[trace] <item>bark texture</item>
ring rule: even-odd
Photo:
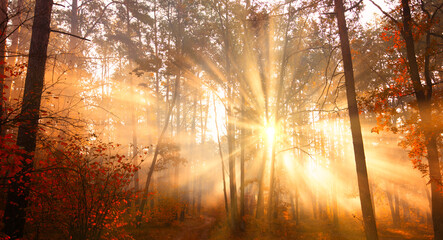
[[[27,152],[24,157],[22,170],[14,176],[8,191],[7,200],[4,217],[4,228],[3,232],[8,235],[13,239],[22,238],[23,232],[26,220],[26,208],[28,205],[28,201],[30,178],[30,172],[32,172],[34,165],[33,157],[36,146],[36,140],[38,129],[38,125],[40,105],[45,73],[45,69],[50,31],[50,23],[53,0],[36,0],[34,20],[33,24],[29,57],[22,108],[20,118],[22,123],[19,127],[17,141],[17,145],[22,148]]]
[[[411,13],[408,0],[402,0],[402,20],[403,24],[402,35],[405,40],[409,74],[412,82],[417,102],[424,135],[428,161],[430,179],[432,204],[431,208],[435,239],[443,239],[443,194],[441,190],[442,184],[441,166],[440,165],[437,146],[437,135],[434,130],[434,123],[432,117],[432,84],[429,80],[424,87],[421,82],[414,43],[412,32],[412,24]]]
[[[378,238],[376,225],[370,191],[363,142],[356,98],[353,68],[352,60],[346,23],[344,12],[345,12],[342,0],[334,0],[335,4],[335,10],[339,31],[345,78],[346,91],[351,128],[356,166],[360,199],[365,232],[367,240],[377,240]]]

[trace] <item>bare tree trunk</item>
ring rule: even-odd
[[[240,155],[240,229],[241,231],[245,231],[245,223],[244,219],[245,213],[245,160],[245,154],[246,148],[245,150],[246,133],[245,135],[246,130],[244,126],[241,127],[240,146],[241,150]],[[245,99],[243,95],[242,97],[242,101],[241,108],[242,118],[243,120],[245,109]]]
[[[19,38],[21,30],[21,27],[23,23],[21,18],[22,16],[23,11],[25,10],[23,6],[23,0],[18,0],[14,8],[16,12],[15,16],[12,19],[12,28],[15,28],[15,30],[11,35],[11,42],[10,49],[9,53],[13,55],[9,57],[11,59],[7,62],[12,66],[15,65],[19,57],[17,56],[18,54]],[[7,87],[4,91],[5,92],[4,96],[9,102],[11,99],[11,93],[13,85],[13,79],[8,79],[10,80],[5,82],[5,83]]]
[[[232,224],[234,230],[237,230],[239,226],[238,221],[237,193],[236,181],[235,160],[234,152],[235,150],[235,133],[234,126],[232,122],[232,106],[228,106],[227,130],[228,144],[228,152],[229,156],[228,157],[229,161],[228,162],[229,172],[230,200],[231,204],[230,209]],[[233,100],[232,93],[230,99]],[[229,102],[228,105],[232,105]]]
[[[395,217],[397,221],[397,226],[399,226],[401,225],[400,208],[400,202],[398,192],[398,187],[395,183],[393,187],[394,195],[394,207],[395,205],[394,211]]]
[[[393,197],[391,192],[392,188],[391,189],[387,189],[386,192],[387,197],[389,206],[390,208],[391,216],[393,221],[393,225],[394,227],[398,227],[399,225],[399,219],[397,217],[396,211],[394,203],[395,199]]]
[[[333,224],[334,230],[337,231],[339,226],[338,208],[337,193],[337,183],[339,179],[339,167],[338,160],[339,154],[337,150],[340,148],[338,146],[334,139],[335,136],[330,136],[328,141],[329,145],[329,155],[331,163],[332,176],[334,177],[332,184],[331,195],[331,205]],[[335,125],[336,121],[334,117],[329,117],[328,119],[331,124]]]
[[[192,210],[192,214],[194,214],[195,200],[195,196],[196,182],[195,173],[193,174],[191,170],[191,166],[194,166],[193,169],[197,169],[194,167],[198,164],[197,163],[194,158],[189,161],[187,170],[188,174],[189,182],[193,184],[191,185],[193,186],[188,186],[188,206],[193,206],[187,208],[189,213],[189,210]],[[192,153],[196,152],[197,148],[197,144],[196,139],[197,138],[196,133],[197,111],[197,97],[195,93],[196,91],[194,93],[192,106],[193,110],[192,120],[191,127],[191,134],[192,138],[190,142],[190,147],[191,153]],[[192,198],[192,205],[191,202],[191,196]],[[190,190],[191,188],[192,187],[192,191]]]
[[[343,60],[343,64],[345,75],[346,94],[347,96],[348,108],[351,126],[351,130],[354,148],[354,152],[357,172],[358,183],[360,199],[366,237],[369,240],[377,240],[378,236],[377,231],[374,213],[369,186],[368,174],[367,173],[365,155],[362,136],[356,97],[354,79],[352,59],[349,43],[348,34],[344,12],[345,12],[342,0],[334,0],[337,22],[339,30],[340,40]]]
[[[36,140],[38,129],[38,124],[41,99],[44,81],[48,42],[49,42],[51,13],[53,4],[52,0],[37,0],[35,6],[34,23],[33,23],[28,65],[26,78],[22,109],[20,114],[21,124],[18,131],[17,145],[26,151],[24,157],[22,170],[14,176],[8,191],[7,200],[4,215],[4,227],[3,232],[14,239],[23,237],[23,232],[26,220],[26,210],[28,202],[30,178],[29,173],[33,172],[34,164],[33,158],[36,145]],[[32,161],[25,161],[30,159]]]
[[[132,159],[134,165],[138,165],[138,161],[137,157],[138,153],[137,129],[137,125],[136,108],[135,103],[130,102],[129,105],[130,116],[132,136]],[[71,30],[73,34],[78,34],[78,29],[77,0],[72,0],[72,30]],[[130,59],[128,60],[129,70],[128,83],[130,87],[131,96],[135,96],[135,88],[133,80],[132,72],[132,60]],[[126,35],[130,38],[131,34],[130,15],[129,7],[129,3],[125,0],[126,10]],[[139,192],[139,171],[135,171],[133,179],[134,185],[134,192]],[[77,42],[72,38],[70,43],[71,51],[75,49]],[[71,52],[72,55],[71,58],[74,63],[77,63],[75,53]],[[128,59],[130,55],[129,44],[127,53]]]
[[[155,67],[155,82],[156,102],[156,129],[155,131],[157,136],[160,129],[160,123],[161,115],[160,104],[161,100],[160,85],[159,66],[157,64]],[[157,15],[157,1],[155,0],[154,3],[153,16],[154,14],[154,39],[155,57],[158,58],[159,56],[159,47],[158,36]],[[158,60],[157,58],[156,61]]]
[[[71,11],[71,33],[74,35],[78,36],[79,34],[79,30],[78,9],[78,0],[72,0]],[[70,59],[70,63],[74,66],[76,66],[77,62],[77,57],[75,53],[78,43],[78,39],[75,37],[71,36],[69,42],[69,55],[68,59]],[[129,31],[129,27],[128,30],[126,31]]]
[[[256,219],[261,219],[264,215],[264,192],[264,176],[266,159],[268,154],[268,152],[265,147],[263,157],[259,160],[260,162],[260,167],[257,179],[258,181],[258,192],[256,208]]]
[[[170,105],[169,104],[169,109],[167,115],[166,114],[165,124],[159,137],[155,148],[153,159],[150,166],[146,181],[144,190],[142,196],[142,198],[139,209],[139,213],[136,217],[137,226],[138,225],[142,222],[141,221],[145,206],[147,202],[148,192],[149,194],[149,188],[151,180],[155,167],[156,162],[158,158],[159,152],[159,146],[162,142],[164,136],[168,128],[173,109],[175,105],[177,98],[177,92],[180,87],[180,83],[179,79],[176,79],[176,83],[174,96]]]
[[[223,158],[223,152],[219,134],[219,132],[217,120],[216,108],[215,104],[215,100],[212,101],[214,101],[213,106],[214,104],[214,115],[216,128],[217,134],[217,138],[219,150],[220,160],[221,160],[222,172],[223,187],[224,199],[226,213],[229,217],[229,208],[228,203],[227,192],[225,176],[225,170]]]
[[[226,110],[227,114],[227,129],[228,151],[228,162],[230,189],[230,199],[231,207],[230,205],[231,226],[234,231],[238,230],[239,225],[237,199],[236,175],[235,166],[236,166],[234,153],[235,149],[235,127],[233,122],[234,116],[232,105],[234,100],[234,92],[233,88],[234,86],[231,75],[231,46],[229,36],[229,26],[225,24],[224,35],[225,61],[226,67],[227,91],[228,105]],[[225,18],[228,23],[229,20],[228,7],[226,2],[226,11]]]
[[[413,36],[411,26],[412,22],[410,9],[408,0],[402,0],[402,15],[403,24],[402,35],[405,40],[409,74],[411,79],[417,101],[420,116],[422,121],[421,126],[424,134],[429,168],[432,204],[432,216],[434,231],[434,239],[443,239],[443,194],[441,190],[442,184],[441,166],[439,160],[437,144],[437,135],[435,129],[435,120],[432,119],[432,84],[429,78],[426,78],[426,86],[422,85],[419,72],[419,68],[417,62]],[[429,69],[426,69],[425,75],[428,74]]]
[[[203,148],[206,140],[206,129],[208,117],[209,104],[209,100],[207,106],[204,111],[203,113],[202,105],[202,101],[200,98],[200,102],[201,122],[201,128],[202,133],[201,138],[201,145]],[[197,207],[197,212],[199,216],[201,212],[202,188],[202,174],[199,174],[198,183],[198,188]],[[200,161],[203,161],[203,157],[201,157]],[[203,119],[203,114],[204,116],[204,122]]]
[[[15,16],[11,19],[12,21],[12,27],[16,29],[15,30],[11,35],[11,41],[10,52],[14,55],[16,55],[18,52],[19,40],[19,36],[21,31],[22,21],[21,17],[24,10],[23,5],[23,0],[18,0],[15,5],[14,8],[16,12],[15,11]],[[15,60],[10,62],[12,65],[16,62],[17,56],[11,58]]]
[[[424,187],[424,191],[425,191],[429,206],[429,211],[426,211],[426,222],[428,226],[431,226],[432,224],[432,215],[431,217],[430,211],[432,211],[432,197],[429,195],[431,195],[428,187],[427,184]]]
[[[136,107],[134,103],[130,103],[131,107],[130,108],[131,113],[132,143],[132,152],[133,164],[138,165],[138,158],[137,160],[138,155],[137,126],[137,122],[138,124],[136,112],[137,111]],[[137,192],[139,191],[139,173],[137,170],[134,174],[134,191]],[[135,87],[133,81],[132,76],[129,77],[129,82],[131,89],[132,94],[134,97],[135,91]]]
[[[8,0],[0,0],[0,63],[0,78],[0,133],[0,137],[4,136],[6,132],[3,122],[5,116],[6,102],[4,99],[8,99],[4,96],[5,88],[5,81],[6,77],[5,73],[6,47],[6,38],[7,34],[6,34],[8,18],[7,12],[8,12]]]

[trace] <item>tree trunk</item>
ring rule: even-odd
[[[229,173],[230,201],[231,205],[230,206],[231,226],[234,231],[238,230],[239,225],[237,200],[237,196],[235,162],[235,157],[234,153],[235,149],[235,127],[233,122],[234,116],[232,104],[234,102],[233,85],[234,87],[233,81],[231,77],[231,45],[229,39],[229,30],[228,25],[225,25],[224,32],[224,39],[225,61],[227,85],[227,100],[228,102],[226,111],[227,115],[227,130],[228,152],[228,165]],[[228,7],[226,2],[226,11],[225,18],[227,23],[229,20]]]
[[[50,31],[50,25],[51,13],[53,2],[52,0],[37,0],[35,4],[35,10],[28,64],[22,108],[20,115],[21,124],[18,131],[17,145],[26,151],[24,157],[22,170],[15,175],[9,188],[8,193],[4,216],[4,227],[3,232],[14,239],[23,237],[23,232],[26,220],[26,209],[28,205],[28,200],[30,179],[29,173],[33,171],[34,163],[33,158],[36,145],[36,140],[38,129],[39,114],[45,73],[45,68]]]
[[[395,217],[397,221],[397,226],[399,226],[401,225],[400,208],[400,202],[398,192],[398,186],[396,185],[394,185],[394,207],[395,205],[394,210]]]
[[[228,203],[227,192],[225,176],[225,170],[223,158],[223,151],[220,139],[218,126],[217,119],[216,108],[215,104],[215,100],[213,100],[214,102],[214,113],[215,123],[217,134],[217,138],[219,150],[220,160],[221,160],[222,172],[223,190],[224,195],[224,199],[226,214],[229,215],[229,208]]]
[[[378,239],[376,224],[370,193],[368,176],[366,166],[365,154],[364,149],[360,123],[356,98],[352,60],[345,17],[344,12],[345,12],[342,0],[334,0],[337,22],[339,30],[340,39],[345,77],[346,92],[347,98],[353,143],[357,174],[360,199],[366,237],[369,240],[374,240]]]
[[[16,12],[15,16],[11,19],[12,21],[12,28],[15,28],[15,30],[11,35],[11,43],[9,53],[13,55],[9,57],[11,59],[7,62],[12,66],[13,66],[15,65],[19,56],[18,57],[19,38],[21,30],[21,27],[23,23],[21,17],[22,17],[22,13],[24,10],[23,4],[23,0],[18,0],[15,6],[14,7]],[[5,83],[7,87],[4,91],[4,95],[7,100],[10,101],[11,99],[11,93],[13,85],[13,79],[9,79],[11,80],[5,82]]]
[[[258,192],[256,208],[256,219],[261,219],[264,215],[264,176],[266,160],[268,153],[268,152],[265,147],[263,151],[263,155],[259,161],[260,161],[260,166],[258,176],[257,178],[258,182]]]
[[[137,129],[137,122],[138,124],[136,112],[137,111],[136,107],[134,103],[130,103],[131,107],[130,108],[131,115],[132,141],[132,153],[133,163],[134,165],[138,165],[138,148]],[[139,173],[137,170],[134,174],[134,179],[133,177],[134,185],[134,191],[137,192],[139,191]],[[134,97],[135,91],[135,87],[133,81],[132,75],[130,76],[129,77],[129,83],[131,88],[131,92]]]
[[[425,86],[422,85],[417,62],[413,36],[411,27],[412,19],[408,0],[402,0],[402,6],[403,24],[402,35],[405,40],[409,75],[411,79],[417,101],[420,116],[422,121],[421,126],[424,134],[429,168],[430,182],[431,187],[432,209],[431,209],[434,231],[434,239],[443,239],[443,193],[441,192],[442,180],[441,170],[438,153],[437,142],[437,137],[431,112],[432,112],[431,100],[432,94],[432,85],[429,81]]]
[[[231,223],[234,230],[238,230],[239,224],[238,218],[237,195],[236,179],[235,160],[235,133],[234,126],[231,119],[233,119],[231,102],[233,99],[231,90],[228,90],[228,94],[230,95],[230,100],[228,104],[228,108],[227,115],[228,115],[227,122],[228,154],[229,154],[228,158],[229,176],[230,198],[230,203]]]
[[[158,158],[159,152],[159,146],[162,142],[164,136],[168,128],[173,109],[175,105],[177,98],[177,92],[180,86],[180,82],[179,79],[176,79],[176,83],[174,96],[170,105],[169,104],[169,108],[162,131],[157,141],[157,144],[155,148],[153,159],[150,166],[147,177],[144,190],[142,195],[142,199],[139,208],[139,214],[136,216],[136,220],[138,227],[141,222],[142,217],[145,206],[146,205],[149,191],[149,188],[151,180],[155,167],[156,162]]]
[[[5,88],[5,81],[6,77],[5,73],[6,47],[6,40],[7,34],[6,34],[8,18],[7,12],[8,8],[8,0],[0,0],[0,63],[0,119],[0,129],[1,137],[5,136],[5,127],[3,123],[4,117],[5,117],[6,103],[7,98],[4,95],[5,91],[8,87]]]
[[[330,144],[330,157],[332,157],[331,162],[332,160],[331,168],[333,172],[334,179],[332,180],[331,203],[333,221],[333,225],[335,230],[338,230],[339,224],[338,208],[337,193],[337,183],[339,180],[339,172],[338,155],[339,157],[337,144],[334,140],[334,137],[330,137],[329,146]],[[336,124],[335,123],[335,119],[331,118],[329,118],[329,122]]]
[[[71,14],[70,18],[71,22],[71,34],[78,36],[79,34],[79,30],[78,9],[78,0],[72,0],[71,10]],[[69,55],[68,59],[70,60],[70,64],[72,64],[72,66],[76,66],[77,62],[77,58],[75,52],[78,44],[78,40],[76,37],[70,36],[69,43]],[[129,28],[126,30],[129,31]]]
[[[245,231],[245,223],[244,219],[245,213],[245,160],[245,154],[246,133],[245,135],[246,130],[244,126],[241,127],[240,146],[241,150],[240,155],[240,229],[241,231]],[[243,95],[242,97],[242,103],[241,107],[242,119],[244,119],[245,105],[245,99]]]
[[[399,219],[397,217],[396,211],[394,203],[394,198],[393,200],[392,194],[389,188],[386,192],[387,197],[389,206],[390,208],[391,216],[393,221],[393,225],[394,227],[398,227],[399,225]]]
[[[201,95],[200,98],[200,102],[201,122],[201,132],[202,130],[201,139],[201,145],[203,148],[206,140],[206,129],[208,117],[209,103],[209,101],[207,105],[204,112],[203,112]],[[199,173],[198,178],[198,187],[197,206],[197,212],[199,216],[201,212],[202,188],[202,181],[203,175]],[[201,161],[203,161],[203,154],[201,154],[200,162]],[[204,119],[203,121],[203,117],[204,115]]]

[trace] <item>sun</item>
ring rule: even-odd
[[[271,146],[273,143],[275,138],[276,132],[276,130],[274,126],[266,126],[264,130],[265,139],[268,146]]]
[[[276,132],[274,127],[272,126],[268,126],[267,128],[266,126],[265,133],[266,133],[266,137],[269,141],[270,138],[271,142],[274,138]]]

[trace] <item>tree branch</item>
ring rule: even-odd
[[[58,30],[51,29],[50,31],[53,32],[62,34],[70,36],[83,40],[87,41],[91,41],[91,40],[80,36],[74,35],[75,34],[65,32]]]
[[[375,6],[387,17],[398,25],[400,23],[397,20],[388,13],[384,11],[381,7],[372,0],[368,0]]]

